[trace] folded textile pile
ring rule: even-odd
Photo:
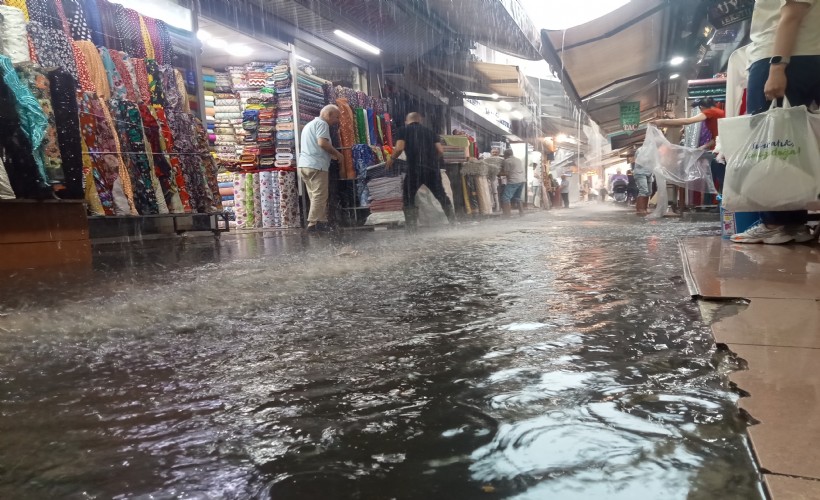
[[[275,159],[274,166],[280,168],[295,167],[295,141],[294,118],[292,91],[292,80],[290,71],[286,61],[282,61],[272,69],[272,78],[276,99],[276,112]]]
[[[219,158],[234,159],[241,153],[238,149],[239,137],[237,133],[237,123],[241,118],[241,109],[237,95],[230,93],[220,93],[215,95],[215,115],[214,130],[215,140],[214,145]]]
[[[217,177],[220,196],[222,201],[223,211],[228,213],[228,220],[235,220],[235,214],[234,210],[235,204],[235,195],[233,178],[233,174],[229,173],[220,173]]]
[[[406,167],[403,162],[397,161],[394,165],[393,169],[388,170],[385,164],[380,164],[367,168],[365,175],[368,197],[369,206],[371,213],[401,211],[403,208],[403,188],[402,190],[404,176],[403,172]]]

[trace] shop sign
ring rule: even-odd
[[[640,123],[640,102],[622,102],[620,105],[620,115],[622,128],[629,134],[635,130],[636,130]]]
[[[712,2],[708,10],[710,23],[717,28],[722,28],[751,18],[754,8],[754,0],[718,0]]]
[[[511,124],[508,120],[504,120],[498,112],[493,109],[486,106],[480,101],[474,99],[464,98],[464,106],[502,129],[508,133],[511,133]]]

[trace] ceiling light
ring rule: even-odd
[[[556,136],[556,141],[559,142],[563,142],[567,140],[568,138],[569,137],[565,134],[561,133]]]
[[[499,104],[499,106],[503,109],[508,111],[512,109],[512,105],[508,102],[504,101],[500,101]]]
[[[680,74],[678,73],[673,73],[675,74],[671,74],[669,77],[670,80],[678,79],[680,76]]]
[[[229,54],[240,57],[246,57],[250,55],[254,52],[252,48],[246,45],[239,43],[229,44],[226,50]]]
[[[213,38],[213,35],[207,31],[202,29],[198,30],[197,35],[196,35],[199,40],[204,42],[209,40]]]
[[[207,40],[206,44],[213,48],[220,49],[224,49],[228,46],[228,42],[226,40],[217,38],[212,38]]]
[[[297,55],[296,54],[296,59],[302,61],[306,63],[310,63],[311,61],[310,59]]]
[[[338,29],[334,31],[335,35],[342,39],[351,43],[375,55],[380,55],[382,50],[366,42],[343,31]]]
[[[514,119],[521,120],[524,118],[524,114],[519,111],[513,111],[511,114],[511,115]]]
[[[499,99],[499,95],[496,93],[492,93],[491,95],[492,99],[497,100]]]
[[[670,65],[675,66],[677,66],[681,64],[685,61],[685,58],[680,56],[675,56],[677,57],[673,57],[670,61]]]

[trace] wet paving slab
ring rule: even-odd
[[[58,276],[4,286],[0,313],[0,498],[442,498],[762,498],[761,486],[727,374],[736,368],[731,358],[716,350],[710,330],[687,293],[677,246],[679,237],[714,234],[714,224],[640,220],[624,211],[594,206],[409,235],[396,231],[347,235],[337,239],[294,234],[265,234],[96,246],[95,269],[82,278]]]
[[[820,463],[817,459],[813,443],[818,439],[820,411],[817,375],[820,364],[820,293],[820,248],[816,244],[779,246],[735,244],[716,238],[685,239],[682,243],[682,254],[690,279],[690,292],[713,302],[710,308],[718,314],[711,326],[716,340],[740,360],[743,369],[731,374],[730,378],[745,395],[738,404],[756,423],[748,429],[753,450],[763,472],[769,496],[776,499],[816,498],[820,481]]]

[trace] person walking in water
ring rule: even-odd
[[[524,207],[521,198],[525,185],[525,169],[522,161],[515,157],[511,149],[507,149],[504,153],[504,160],[502,164],[502,170],[500,175],[505,176],[507,180],[501,200],[501,207],[505,217],[510,217],[512,205],[517,205],[520,215],[524,215]]]
[[[561,197],[563,204],[564,208],[570,208],[570,182],[569,175],[564,174],[561,181],[560,188]]]
[[[337,125],[340,121],[341,113],[338,107],[334,105],[327,105],[321,111],[320,116],[308,123],[301,132],[301,147],[298,161],[299,173],[305,186],[310,202],[307,232],[321,232],[329,230],[327,223],[327,207],[329,192],[329,171],[331,160],[335,159],[342,165],[345,157],[331,145],[330,127]]]
[[[392,168],[395,159],[399,157],[402,153],[406,153],[407,163],[407,169],[403,186],[403,198],[406,223],[409,229],[416,228],[418,213],[415,203],[416,194],[422,185],[426,185],[440,203],[452,223],[453,217],[451,206],[444,189],[440,169],[440,161],[444,150],[440,137],[430,129],[422,125],[422,115],[416,112],[412,112],[407,115],[405,122],[406,126],[399,130],[396,139],[396,145],[393,153],[387,162],[388,168]]]

